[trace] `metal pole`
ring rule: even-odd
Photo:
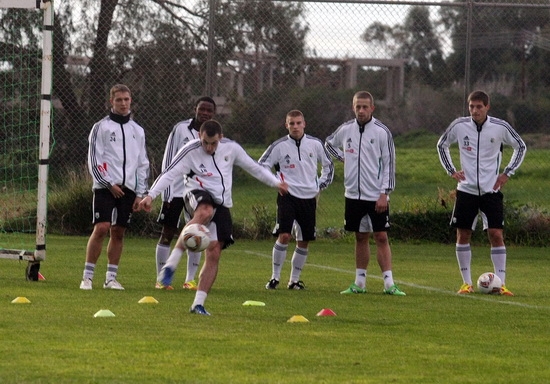
[[[473,0],[468,0],[467,19],[466,41],[465,46],[465,63],[464,86],[464,100],[466,100],[470,92],[470,72],[471,50],[471,40],[472,28],[473,6]],[[463,115],[466,115],[466,103],[464,103],[463,110]]]
[[[209,0],[209,21],[208,25],[209,29],[208,33],[207,54],[207,63],[205,85],[205,95],[213,96],[213,80],[215,75],[214,70],[215,70],[214,59],[214,40],[215,36],[214,32],[215,24],[215,15],[217,7],[216,0]]]
[[[39,158],[38,167],[39,178],[38,183],[36,241],[35,260],[40,261],[45,260],[46,254],[46,243],[47,207],[48,170],[49,160],[49,150],[51,115],[52,66],[52,48],[53,44],[52,40],[53,26],[53,2],[44,2],[43,33],[43,49],[42,66],[41,89],[40,139]]]

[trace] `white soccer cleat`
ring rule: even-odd
[[[81,281],[80,288],[82,290],[92,290],[92,280],[88,278],[86,278]]]
[[[120,290],[124,290],[124,288],[118,281],[113,279],[114,280],[110,280],[104,283],[103,288],[105,289]]]

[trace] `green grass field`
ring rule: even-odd
[[[511,297],[481,295],[459,296],[454,293],[461,284],[453,246],[393,244],[395,278],[407,297],[391,297],[381,293],[383,286],[376,263],[370,265],[367,295],[342,296],[338,293],[354,279],[353,244],[348,240],[337,241],[321,240],[312,244],[310,256],[302,274],[307,287],[306,291],[266,291],[264,286],[270,276],[271,241],[240,241],[224,252],[217,281],[206,302],[211,318],[187,313],[195,294],[182,290],[185,264],[181,264],[175,280],[176,291],[154,290],[155,268],[154,255],[155,239],[127,239],[118,278],[126,288],[124,292],[102,290],[101,286],[106,266],[105,254],[99,259],[93,291],[81,291],[78,287],[82,275],[86,237],[48,236],[48,258],[40,267],[46,281],[28,282],[24,279],[25,263],[0,259],[0,353],[0,383],[413,383],[550,383],[548,316],[550,312],[550,295],[544,282],[550,271],[547,248],[508,248],[508,286],[517,296]],[[474,247],[473,267],[474,277],[491,269],[488,248]],[[108,309],[116,315],[110,318],[93,318],[100,309]],[[331,309],[338,315],[333,317],[315,316],[323,308]],[[159,304],[138,304],[143,296],[154,296]],[[309,323],[287,323],[293,315],[303,315]],[[264,307],[242,306],[246,300],[263,301]],[[31,304],[13,304],[15,297],[27,297]],[[290,270],[290,254],[282,272],[285,280]]]

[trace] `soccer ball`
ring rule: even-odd
[[[210,243],[210,232],[207,227],[201,224],[191,224],[184,227],[182,234],[182,239],[184,244],[187,249],[196,252],[200,252],[207,248]]]
[[[502,286],[502,282],[500,278],[495,274],[491,272],[486,272],[479,276],[477,283],[478,290],[482,293],[491,294],[499,294]]]

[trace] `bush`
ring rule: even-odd
[[[85,235],[91,233],[92,227],[92,212],[91,208],[92,196],[92,181],[86,166],[64,171],[62,182],[54,184],[50,188],[48,200],[48,232],[53,233],[69,235]]]
[[[69,235],[89,235],[92,229],[91,220],[92,183],[88,171],[83,167],[75,170],[67,170],[62,184],[52,186],[49,197],[48,210],[48,232]],[[450,227],[449,223],[453,201],[453,193],[439,190],[440,207],[426,202],[426,207],[416,206],[409,211],[394,212],[391,214],[392,228],[389,235],[392,240],[408,242],[431,242],[451,244],[456,241],[455,230]],[[505,203],[505,235],[507,245],[547,246],[550,238],[550,213],[543,209],[529,205],[520,205],[513,201]],[[252,207],[253,217],[234,222],[234,237],[244,239],[269,239],[276,217],[265,205],[256,205]],[[160,206],[159,198],[151,213],[138,212],[133,215],[129,233],[143,237],[157,237],[161,228],[156,222]],[[340,228],[318,228],[318,238],[347,239],[353,240],[353,236]],[[486,233],[478,229],[473,235],[472,244],[488,244]]]
[[[506,221],[505,228],[505,232],[506,242],[512,244],[528,246],[536,246],[545,247],[549,245],[550,233],[550,214],[546,211],[527,205],[519,205],[512,201],[505,206],[505,217]]]

